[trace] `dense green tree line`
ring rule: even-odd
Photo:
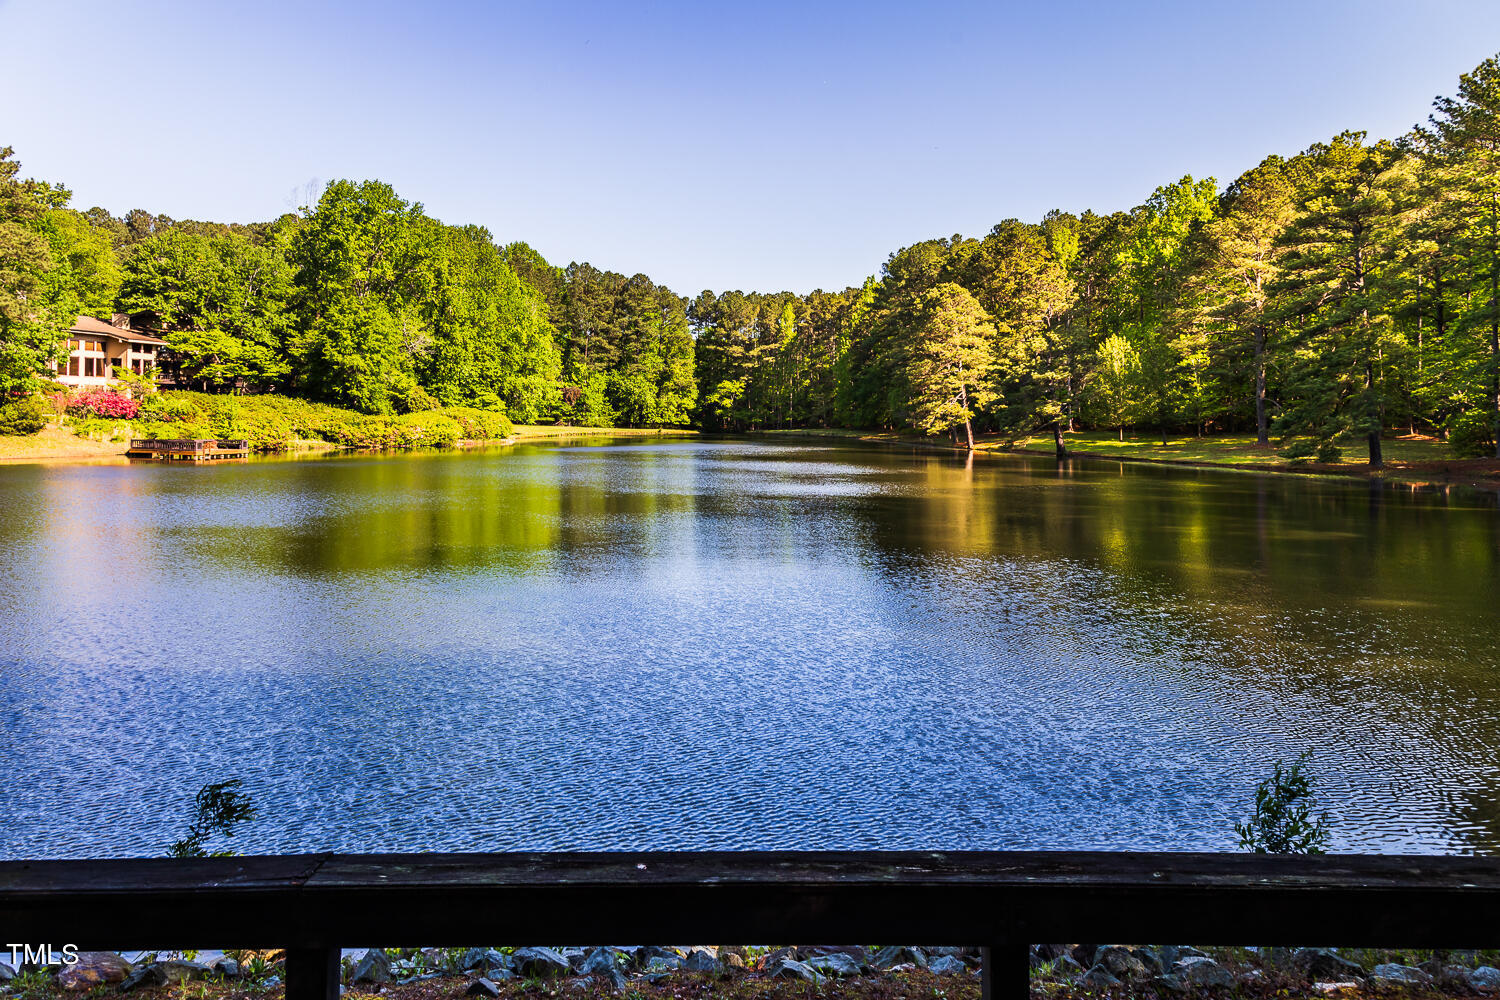
[[[194,388],[282,392],[375,413],[404,413],[455,405],[498,410],[519,421],[559,420],[604,425],[686,424],[695,405],[694,354],[684,300],[640,274],[630,278],[584,265],[555,269],[522,243],[502,248],[482,227],[443,225],[381,182],[333,182],[310,210],[249,226],[177,221],[136,209],[120,219],[101,209],[71,211],[67,189],[17,178],[17,164],[6,149],[0,162],[0,392],[21,392],[39,385],[74,315],[122,312],[170,342],[173,372]]]
[[[1062,430],[1081,426],[1179,431],[1252,430],[1263,444],[1280,437],[1294,454],[1332,456],[1350,440],[1364,440],[1372,463],[1380,463],[1380,431],[1399,427],[1446,434],[1467,454],[1496,454],[1500,393],[1500,65],[1490,60],[1461,78],[1458,96],[1438,99],[1429,123],[1396,141],[1368,142],[1361,133],[1344,133],[1290,157],[1270,156],[1219,191],[1215,182],[1187,177],[1157,189],[1141,206],[1108,215],[1053,212],[1036,224],[1004,220],[981,238],[932,239],[891,253],[879,281],[836,294],[699,296],[690,314],[697,328],[700,417],[708,427],[739,428],[832,424],[952,431],[971,426],[1015,436]]]
[[[333,182],[310,210],[249,227],[176,221],[137,212],[71,211],[66,188],[20,179],[7,149],[0,163],[0,390],[24,389],[44,367],[61,324],[77,312],[124,310],[169,339],[184,378],[204,388],[240,384],[386,413],[457,404],[504,410],[514,419],[643,425],[690,423],[721,430],[816,426],[913,428],[925,433],[1029,435],[1087,426],[1177,432],[1249,431],[1298,455],[1331,457],[1355,441],[1379,464],[1381,432],[1399,428],[1445,434],[1463,454],[1500,452],[1500,64],[1492,58],[1461,78],[1456,96],[1438,98],[1428,123],[1392,141],[1348,131],[1290,156],[1270,156],[1220,190],[1215,180],[1186,177],[1158,188],[1140,206],[1110,214],[1052,212],[1035,224],[1005,219],[980,238],[942,237],[897,250],[863,287],[806,294],[705,291],[690,301],[638,274],[630,277],[582,263],[557,268],[524,243],[498,245],[484,228],[443,225],[381,183]]]

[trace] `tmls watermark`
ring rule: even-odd
[[[11,967],[19,969],[23,965],[38,965],[42,966],[65,965],[71,966],[79,961],[77,946],[65,943],[59,950],[48,944],[36,944],[5,943],[3,947],[9,954]]]

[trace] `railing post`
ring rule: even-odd
[[[981,990],[982,1000],[1030,1000],[1030,945],[1010,942],[997,942],[981,948]]]
[[[285,1000],[337,1000],[339,993],[339,974],[340,950],[335,948],[315,948],[311,949],[287,949],[285,953],[285,973],[286,981]]]

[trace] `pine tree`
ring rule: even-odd
[[[1278,239],[1293,216],[1295,188],[1284,160],[1272,156],[1236,180],[1226,191],[1220,215],[1205,224],[1193,248],[1195,266],[1186,283],[1183,305],[1186,316],[1183,324],[1207,331],[1209,361],[1222,381],[1236,381],[1242,375],[1253,398],[1253,417],[1258,445],[1269,444],[1269,415],[1267,405],[1267,365],[1273,346],[1276,328],[1267,310],[1269,286],[1277,275]]]
[[[1492,57],[1461,78],[1457,97],[1437,97],[1426,138],[1447,157],[1450,168],[1450,187],[1457,195],[1452,206],[1468,224],[1462,226],[1460,238],[1475,269],[1469,287],[1472,305],[1461,320],[1466,330],[1481,331],[1484,339],[1483,381],[1484,405],[1496,444],[1496,457],[1500,457],[1500,62]]]
[[[977,410],[993,400],[989,385],[992,373],[994,329],[982,307],[966,289],[954,283],[942,283],[923,296],[920,316],[905,347],[904,369],[912,426],[926,434],[936,434],[960,424],[964,425],[968,450],[974,450],[972,421]]]
[[[1322,442],[1325,453],[1339,434],[1352,431],[1366,438],[1370,466],[1382,466],[1381,439],[1385,394],[1377,369],[1384,334],[1391,321],[1380,269],[1387,264],[1396,217],[1395,201],[1386,175],[1399,153],[1389,141],[1365,147],[1361,133],[1344,133],[1328,146],[1316,149],[1319,181],[1279,241],[1285,252],[1275,290],[1279,295],[1278,316],[1291,328],[1296,354],[1289,393],[1293,398],[1280,423],[1284,436],[1309,435]]]

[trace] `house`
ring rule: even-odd
[[[159,350],[167,346],[165,340],[133,330],[125,314],[114,314],[110,323],[88,316],[79,316],[69,331],[65,347],[65,358],[55,366],[57,382],[76,387],[103,387],[114,381],[113,369],[118,368],[138,374],[157,367]]]

